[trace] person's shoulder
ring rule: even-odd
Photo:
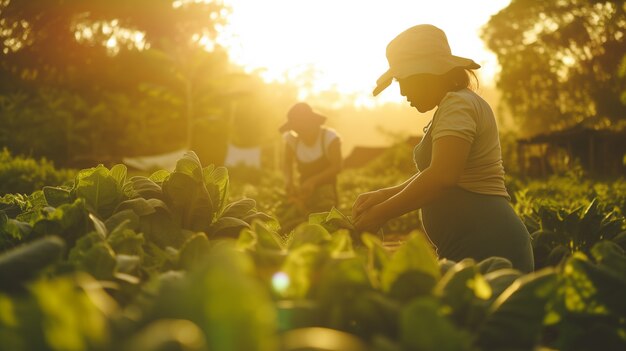
[[[477,93],[470,89],[466,88],[460,90],[448,92],[441,101],[441,105],[462,104],[472,104],[476,100],[482,99]]]
[[[325,139],[330,141],[331,140],[335,139],[339,139],[340,137],[339,133],[334,129],[332,128],[326,127],[322,127],[322,130],[325,134]]]
[[[282,136],[283,140],[289,144],[293,144],[297,140],[297,136],[291,131],[288,131],[282,134]]]
[[[476,92],[468,88],[465,88],[458,91],[448,92],[441,101],[439,108],[445,111],[459,110],[474,111],[479,114],[491,109],[488,103]]]

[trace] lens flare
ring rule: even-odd
[[[280,294],[284,293],[287,289],[289,287],[290,281],[289,277],[286,273],[282,272],[278,272],[273,275],[272,280],[272,286],[274,290],[275,291]]]

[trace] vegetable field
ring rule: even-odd
[[[225,167],[203,166],[193,152],[186,153],[172,172],[161,170],[148,176],[130,175],[124,165],[83,169],[65,185],[43,186],[29,194],[16,192],[0,197],[0,346],[2,350],[260,350],[406,351],[411,350],[620,350],[626,349],[626,182],[586,184],[576,179],[536,183],[510,182],[514,205],[532,234],[537,270],[529,275],[520,273],[505,259],[494,257],[478,262],[469,259],[458,262],[440,260],[420,229],[418,213],[406,215],[384,228],[384,234],[355,232],[347,215],[350,202],[358,192],[377,186],[371,181],[392,182],[403,175],[391,172],[377,177],[345,177],[340,182],[341,206],[317,213],[288,233],[283,233],[275,211],[280,199],[279,182],[271,175],[261,176],[263,184],[255,187],[234,181]],[[373,165],[368,172],[381,172]]]

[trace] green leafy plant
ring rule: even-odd
[[[0,196],[7,194],[29,194],[36,190],[40,190],[44,186],[49,185],[58,186],[71,180],[74,174],[74,170],[62,169],[56,169],[53,163],[44,158],[36,160],[32,158],[20,156],[13,156],[6,147],[0,151]]]

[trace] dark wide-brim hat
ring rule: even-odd
[[[287,114],[287,121],[279,128],[279,132],[284,133],[288,131],[293,130],[295,125],[300,125],[306,123],[307,125],[316,126],[322,125],[326,121],[326,117],[315,112],[308,104],[303,102],[299,102],[291,107]]]
[[[399,34],[388,45],[386,49],[386,55],[390,68],[378,78],[373,94],[376,96],[391,84],[394,78],[401,79],[417,74],[425,73],[438,75],[442,75],[455,68],[460,67],[467,69],[479,69],[480,65],[468,58],[452,55],[445,33],[437,27],[427,24],[420,24],[412,27]]]

